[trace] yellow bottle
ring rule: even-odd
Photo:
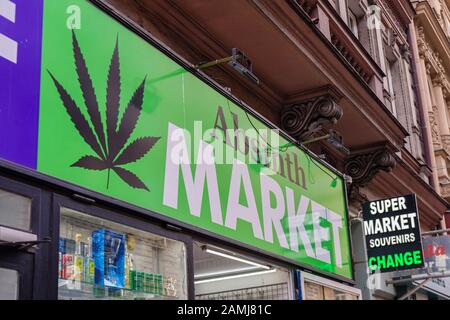
[[[76,247],[74,259],[74,280],[77,281],[83,281],[83,258],[81,250],[81,242],[82,234],[78,233],[75,238],[76,243]]]
[[[126,289],[130,289],[132,287],[130,283],[130,271],[135,268],[134,267],[132,259],[132,253],[131,253],[135,248],[135,239],[133,235],[127,235],[126,249],[125,258],[125,287]]]

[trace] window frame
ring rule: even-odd
[[[48,244],[38,244],[39,250],[28,252],[22,252],[14,250],[9,250],[10,252],[1,265],[8,267],[9,266],[19,271],[20,276],[19,299],[29,299],[42,297],[46,291],[47,283],[46,272]],[[31,199],[30,210],[30,229],[26,230],[18,229],[10,226],[0,225],[6,228],[36,235],[38,241],[47,236],[49,214],[44,214],[49,206],[49,199],[43,190],[29,181],[23,180],[20,175],[12,174],[3,171],[0,175],[0,189],[12,193],[29,198]]]
[[[185,268],[186,266],[186,277],[187,295],[186,299],[191,300],[195,298],[194,293],[193,246],[192,237],[188,234],[171,230],[164,228],[161,224],[150,220],[144,216],[140,217],[134,212],[130,212],[122,208],[118,210],[109,206],[95,203],[96,204],[84,203],[59,194],[53,194],[53,206],[51,214],[51,219],[52,223],[50,226],[52,238],[59,241],[52,241],[50,250],[49,271],[50,276],[49,299],[58,300],[58,256],[60,229],[60,208],[63,207],[77,211],[87,215],[106,220],[115,223],[122,224],[126,226],[181,242],[185,245],[186,255]]]
[[[282,269],[287,272],[290,279],[288,284],[288,288],[290,300],[288,301],[296,300],[295,275],[296,267],[279,260],[264,256],[265,255],[260,255],[256,252],[240,247],[228,242],[199,235],[195,235],[192,239],[193,243],[196,242],[204,243],[208,245],[232,252],[233,252],[239,256],[257,261],[265,262],[277,268]],[[192,259],[193,272],[195,271],[194,266],[194,258],[192,255]],[[195,285],[193,281],[194,290],[194,294],[195,292]],[[195,294],[194,295],[194,301],[195,299]]]
[[[7,225],[0,224],[0,226],[11,229],[17,230],[23,232],[30,233],[38,235],[38,234],[42,229],[39,223],[41,220],[41,193],[39,188],[36,188],[28,184],[23,183],[7,178],[3,176],[0,176],[0,189],[6,192],[14,194],[20,196],[25,197],[30,199],[30,220],[29,229],[27,230]]]
[[[355,287],[351,287],[347,285],[328,279],[324,278],[308,272],[303,271],[300,273],[301,279],[300,283],[301,285],[301,291],[305,296],[305,282],[308,282],[332,289],[344,292],[352,295],[356,295],[358,300],[362,300],[362,291]]]
[[[348,12],[348,25],[350,29],[357,39],[359,40],[359,30],[358,25],[359,25],[357,16],[353,12],[349,7]]]

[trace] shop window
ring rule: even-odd
[[[355,293],[348,291],[344,289],[337,288],[331,285],[327,285],[327,284],[314,281],[306,280],[305,278],[304,283],[304,299],[307,300],[359,300],[359,295]]]
[[[70,209],[62,208],[61,215],[59,249],[59,268],[58,295],[59,299],[121,299],[128,300],[137,299],[141,300],[158,299],[187,299],[186,266],[186,249],[184,243],[146,232],[81,213]]]
[[[232,251],[202,243],[195,242],[194,247],[194,278],[196,299],[203,300],[288,300],[293,298],[293,291],[291,277],[289,271],[273,265],[266,261],[256,260],[252,258],[234,253]]]
[[[31,199],[26,197],[5,191],[0,189],[0,225],[14,228],[22,230],[29,231],[31,227]]]
[[[330,288],[324,287],[324,294],[325,300],[357,300],[357,296],[353,294]]]
[[[312,282],[306,281],[305,282],[305,300],[324,300],[324,287],[318,284]]]
[[[17,300],[18,298],[19,276],[18,272],[15,270],[0,268],[0,300]]]
[[[353,34],[358,38],[359,38],[358,25],[358,21],[356,15],[350,10],[349,9],[348,14],[349,26]]]

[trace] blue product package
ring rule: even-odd
[[[124,272],[125,266],[125,244],[126,238],[124,234],[106,229],[97,229],[92,234],[92,251],[95,268],[95,276],[94,280],[96,285],[120,288],[124,288],[125,284],[125,276]]]
[[[66,253],[65,250],[65,240],[67,239],[63,238],[60,238],[59,241],[59,251],[61,254],[65,254]]]
[[[61,237],[59,240],[59,252],[61,252],[63,254],[74,254],[75,252],[75,248],[76,244],[75,240]]]
[[[75,240],[71,239],[65,239],[65,253],[72,254],[76,253],[75,252],[76,243]]]

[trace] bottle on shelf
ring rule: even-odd
[[[74,271],[74,261],[75,245],[75,241],[71,239],[64,238],[60,238],[59,245],[59,250],[61,255],[60,274],[61,279],[72,279]]]
[[[77,233],[75,237],[75,245],[74,266],[74,273],[73,277],[75,281],[80,281],[80,282],[84,280],[83,273],[83,268],[84,260],[83,253],[84,249],[83,247],[83,243],[81,242],[82,236],[80,233]]]
[[[125,288],[128,289],[133,289],[136,287],[135,282],[136,274],[134,271],[134,264],[132,251],[134,251],[135,247],[135,239],[133,235],[128,234],[127,236],[125,258]]]
[[[83,271],[83,276],[84,280],[83,281],[87,283],[92,284],[94,283],[94,276],[95,268],[94,261],[92,257],[92,245],[91,241],[92,241],[91,237],[88,237],[87,242],[87,244],[85,244],[85,250],[83,260],[84,260]]]

